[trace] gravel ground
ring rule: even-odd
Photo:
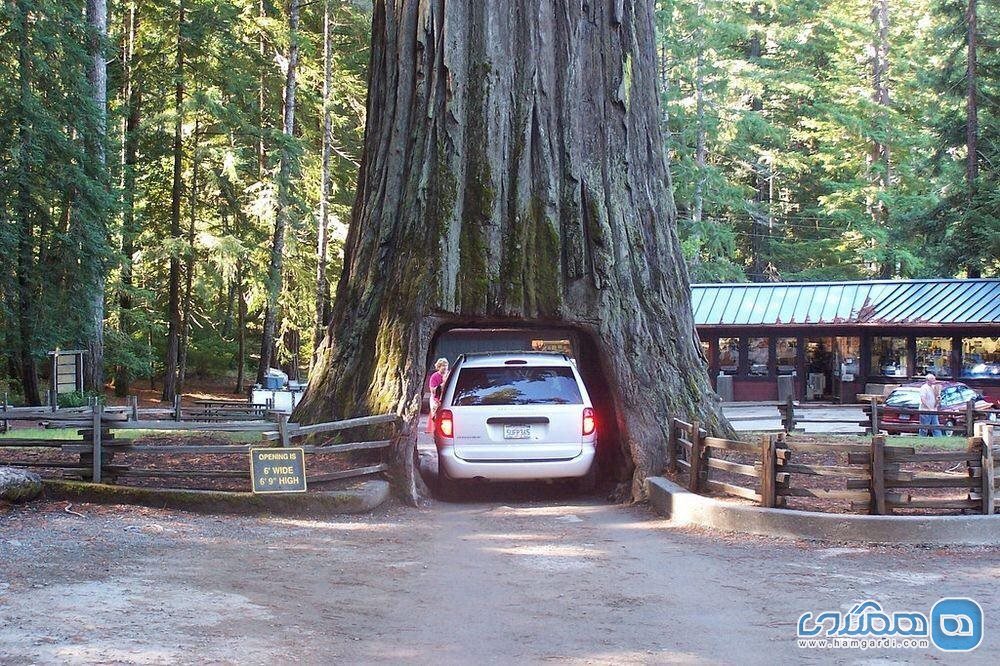
[[[961,662],[991,664],[1000,662],[1000,634],[995,617],[1000,604],[1000,551],[993,549],[942,550],[786,542],[670,527],[644,507],[624,507],[574,495],[561,486],[472,487],[466,500],[418,509],[391,507],[371,515],[313,520],[259,517],[216,517],[133,507],[71,506],[45,501],[0,511],[0,664],[65,663],[223,664],[346,663],[673,663],[900,663],[949,662],[948,656],[936,651],[800,651],[794,641],[795,622],[802,612],[847,609],[856,601],[872,597],[891,610],[927,610],[940,596],[972,596],[985,608],[987,628],[985,643]]]

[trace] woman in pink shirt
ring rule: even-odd
[[[445,358],[439,358],[434,365],[436,370],[430,377],[428,385],[431,392],[430,403],[430,414],[427,423],[427,432],[432,434],[437,415],[443,396],[443,388],[444,384],[447,379],[449,370],[449,361]]]

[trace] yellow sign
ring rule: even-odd
[[[305,453],[303,448],[252,448],[250,452],[250,467],[253,493],[263,494],[305,492],[306,488]]]

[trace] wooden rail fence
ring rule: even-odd
[[[804,423],[821,424],[850,425],[865,429],[869,435],[881,432],[904,433],[915,433],[921,430],[932,429],[972,437],[975,423],[981,421],[1000,422],[1000,409],[977,409],[973,401],[967,402],[961,411],[947,410],[923,411],[887,406],[873,398],[867,403],[849,405],[801,404],[790,397],[785,401],[753,403],[756,407],[771,406],[778,409],[783,431],[791,434]],[[861,421],[851,415],[812,415],[816,412],[827,412],[837,407],[854,407],[864,412],[865,420]],[[941,426],[920,426],[919,414],[938,415]],[[755,421],[766,420],[767,416],[741,414],[731,417],[730,421]],[[885,421],[886,414],[907,416],[910,420],[906,422]],[[737,402],[729,406],[738,406]]]
[[[694,493],[717,492],[756,502],[765,507],[785,507],[791,497],[846,502],[850,510],[878,514],[890,514],[897,510],[957,510],[994,514],[998,504],[997,467],[1000,458],[1000,429],[986,423],[978,423],[965,451],[916,451],[911,447],[887,445],[883,435],[875,435],[868,444],[826,444],[793,442],[783,435],[764,435],[754,443],[710,437],[698,424],[672,418],[668,444],[668,469],[687,473],[687,488]],[[966,494],[965,498],[941,497],[927,492],[943,490]],[[838,458],[837,464],[808,459],[818,455]],[[930,470],[924,468],[934,464],[948,469]]]
[[[59,471],[59,477],[127,485],[129,479],[172,478],[179,479],[234,479],[250,481],[249,448],[300,446],[309,457],[318,454],[344,455],[362,451],[372,451],[377,459],[356,467],[310,474],[307,462],[307,483],[320,483],[381,473],[387,470],[385,450],[390,448],[402,429],[402,419],[395,415],[380,415],[309,425],[290,423],[286,414],[274,414],[275,420],[174,420],[169,418],[143,419],[166,415],[137,409],[133,401],[128,407],[108,409],[97,403],[85,408],[62,409],[54,411],[10,407],[2,416],[10,416],[12,420],[43,420],[54,429],[74,430],[79,439],[0,437],[0,450],[15,454],[33,449],[63,454],[58,460],[40,458],[4,460],[3,465]],[[198,433],[260,433],[260,440],[252,443],[198,444],[183,443],[153,444],[136,443],[130,439],[117,439],[114,432],[139,429],[155,434]],[[200,459],[204,455],[244,456],[248,462],[225,469],[194,469],[195,465],[170,467],[151,465],[123,464],[120,459],[127,454],[141,454],[146,462],[150,456],[171,456],[174,462]],[[347,433],[359,430],[364,433],[379,432],[381,439],[363,438],[353,442]]]

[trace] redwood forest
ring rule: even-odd
[[[649,0],[394,3],[360,0],[4,0],[0,5],[0,298],[0,390],[13,405],[45,402],[47,352],[57,348],[87,350],[86,392],[128,395],[141,386],[169,402],[195,380],[223,381],[231,393],[243,393],[273,366],[302,381],[314,375],[308,402],[400,410],[422,380],[431,329],[419,329],[417,318],[568,321],[618,345],[604,372],[622,391],[669,381],[670,372],[638,367],[628,353],[670,353],[682,371],[699,365],[694,341],[674,332],[692,328],[686,293],[674,299],[668,285],[722,282],[997,276],[1000,268],[1000,3],[994,0]],[[565,30],[557,17],[582,14],[593,35]],[[644,297],[656,289],[685,308],[664,310]],[[436,245],[420,229],[435,224],[455,242]],[[375,366],[363,368],[351,343],[376,352]],[[586,273],[602,298],[573,286]],[[703,372],[688,393],[709,391]],[[660,256],[647,267],[641,251]],[[330,374],[344,385],[324,386]]]

